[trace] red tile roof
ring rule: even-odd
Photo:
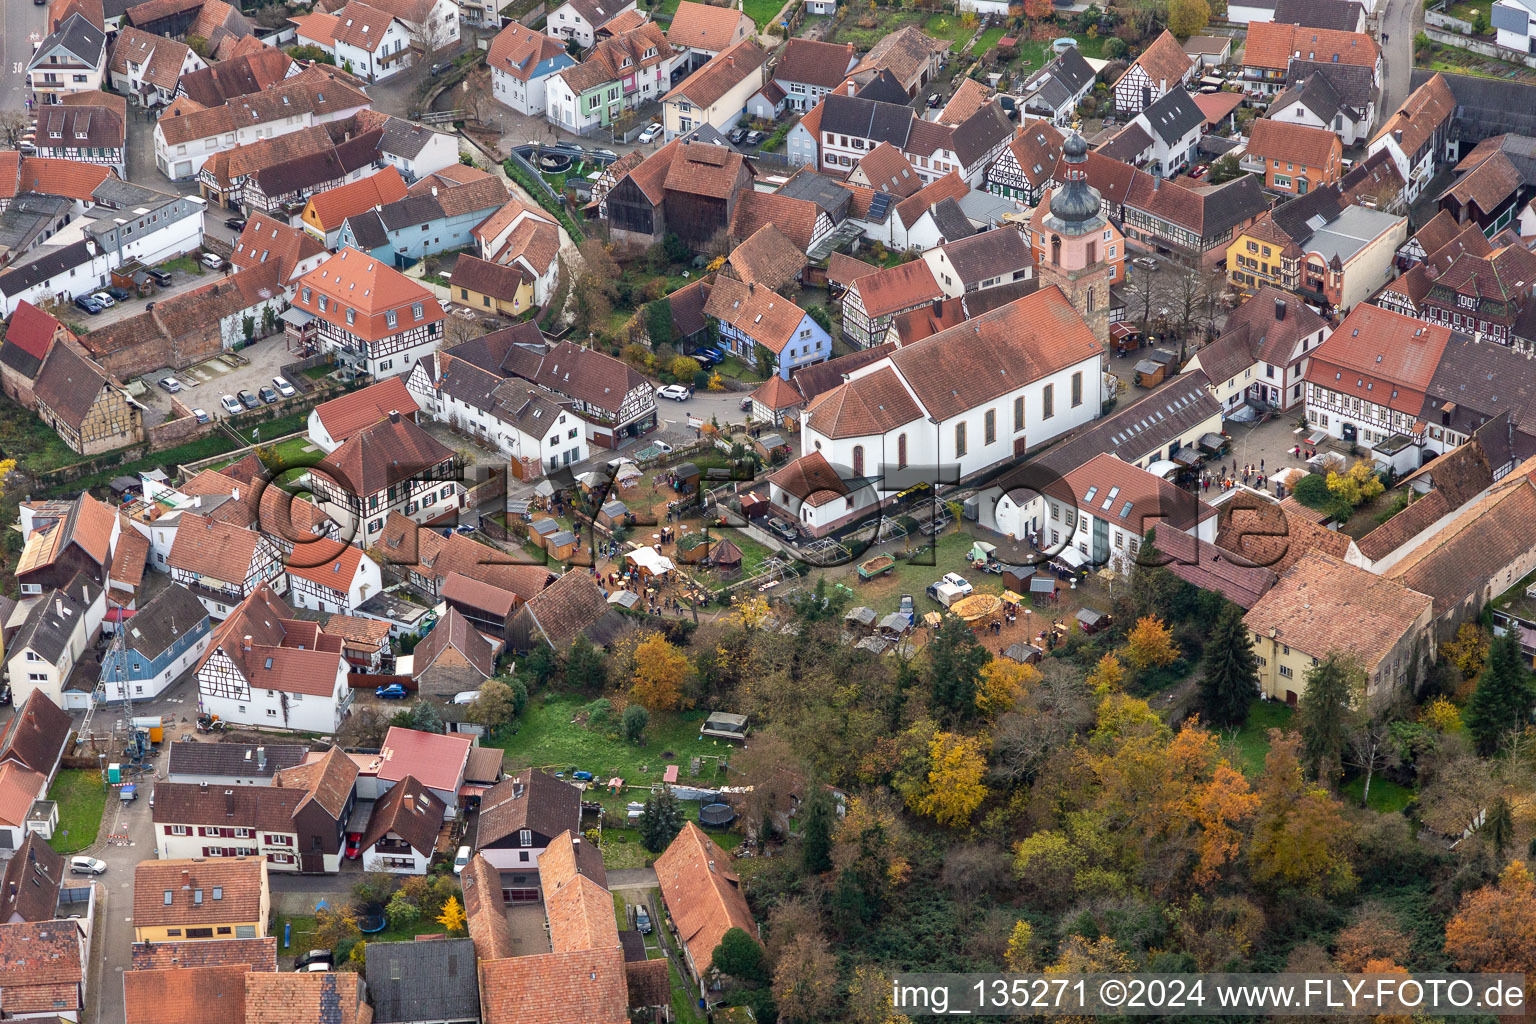
[[[1337,157],[1342,151],[1342,145],[1338,136],[1330,130],[1305,125],[1266,119],[1261,119],[1252,123],[1247,152],[1268,160],[1279,159],[1319,170],[1337,167]],[[1313,182],[1316,187],[1326,182]]]
[[[398,781],[409,775],[415,777],[429,788],[445,791],[457,791],[473,743],[470,737],[462,734],[438,734],[391,726],[380,749],[381,762],[377,776],[384,781]]]
[[[1184,51],[1183,47],[1172,33],[1166,30],[1138,56],[1131,67],[1141,67],[1152,82],[1159,83],[1171,88],[1188,74],[1194,63],[1194,59]]]
[[[1423,413],[1425,395],[1450,337],[1450,328],[1411,318],[1364,302],[1357,306],[1321,345],[1313,350],[1306,378],[1315,385],[1359,400],[1379,404],[1415,417]]]
[[[245,1024],[245,983],[252,970],[245,964],[201,966],[174,966],[162,969],[140,969],[124,972],[122,978],[126,1024],[197,1024],[213,1018],[227,1024]],[[217,942],[199,942],[198,945],[217,945]]]
[[[676,49],[690,48],[719,53],[752,32],[751,20],[740,10],[692,0],[681,0],[667,30],[667,41]]]
[[[1373,68],[1380,56],[1380,49],[1370,34],[1340,30],[1311,28],[1278,22],[1256,22],[1249,25],[1243,59],[1245,66],[1282,70],[1287,69],[1292,58],[1319,63],[1334,63]]]
[[[314,412],[333,440],[342,443],[354,434],[387,418],[390,412],[398,412],[405,416],[414,417],[419,411],[419,406],[406,388],[403,377],[388,377],[369,386],[315,406]]]
[[[759,74],[760,69],[767,63],[769,56],[752,38],[741,41],[718,54],[663,97],[663,102],[685,98],[701,108],[708,108],[744,80]]]
[[[850,286],[850,290],[858,293],[866,314],[872,318],[894,314],[943,297],[943,291],[938,284],[927,261],[919,259],[907,263],[883,269],[874,274],[862,277]]]
[[[352,248],[344,248],[300,279],[294,305],[362,339],[375,342],[412,329],[424,327],[444,319],[445,314],[433,295],[423,286],[378,259]],[[348,324],[344,315],[347,309],[356,311],[354,321]],[[328,300],[328,309],[321,310],[321,298]]]
[[[396,168],[390,165],[374,174],[312,196],[304,213],[304,221],[328,231],[339,227],[347,217],[359,214],[376,206],[394,202],[406,196],[407,186]]]
[[[492,68],[505,72],[521,81],[528,81],[534,69],[541,64],[565,52],[564,46],[556,40],[513,21],[494,37],[488,52],[487,61]]]
[[[655,869],[667,910],[697,969],[703,972],[712,962],[713,952],[726,932],[734,926],[757,938],[757,928],[729,857],[691,820],[656,861]]]

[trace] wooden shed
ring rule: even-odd
[[[741,568],[743,556],[741,549],[735,543],[728,539],[721,539],[715,543],[709,555],[709,562],[717,568],[728,571],[736,571]]]
[[[610,528],[628,525],[629,510],[623,501],[613,500],[602,505],[595,520],[601,525]]]
[[[549,539],[555,534],[561,532],[561,527],[557,520],[547,518],[536,520],[530,523],[528,538],[531,543],[540,549],[548,551]]]
[[[1034,565],[1017,565],[1002,563],[1002,581],[1007,589],[1023,593],[1029,589],[1029,580],[1037,573]]]
[[[570,561],[574,556],[578,546],[578,538],[573,532],[563,529],[553,533],[545,539],[545,551],[550,557],[559,561]]]
[[[678,490],[695,487],[701,478],[701,471],[693,462],[685,462],[679,464],[668,471],[669,476]]]

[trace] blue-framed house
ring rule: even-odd
[[[210,643],[211,625],[208,611],[192,593],[180,585],[171,584],[139,608],[133,615],[122,622],[123,648],[109,647],[102,660],[102,676],[107,702],[122,701],[126,685],[133,700],[154,698],[185,673],[194,668]]]
[[[340,230],[337,249],[350,246],[398,269],[406,269],[424,257],[477,245],[472,230],[507,203],[509,197],[502,182],[489,174],[463,183],[447,179],[442,171],[412,185],[406,197],[347,218]],[[453,172],[470,169],[454,167]]]
[[[718,323],[719,344],[749,364],[757,364],[759,350],[764,349],[773,354],[777,374],[787,380],[796,368],[829,359],[831,352],[831,336],[803,308],[768,288],[717,275],[705,305],[704,313]]]

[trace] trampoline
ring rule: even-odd
[[[729,824],[736,816],[736,812],[730,805],[723,803],[713,803],[704,806],[700,809],[699,820],[702,825],[716,827],[721,827]]]
[[[383,931],[388,926],[383,906],[378,904],[370,904],[359,917],[359,929],[364,934],[375,934]]]

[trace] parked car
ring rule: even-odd
[[[754,130],[749,132],[745,140],[747,145],[751,147],[759,147],[766,138],[765,132]]]
[[[236,415],[242,412],[243,408],[240,402],[233,396],[226,394],[220,397],[220,403],[226,414],[231,416]]]
[[[0,706],[10,706],[13,702],[13,696],[11,686],[8,684],[0,687]]]
[[[946,573],[942,578],[941,582],[957,587],[964,595],[970,595],[973,591],[973,586],[962,576],[956,573]]]
[[[405,687],[398,683],[377,687],[375,693],[376,697],[380,699],[403,699],[407,697],[408,693]]]
[[[184,386],[181,381],[171,375],[163,378],[158,382],[160,387],[169,393],[174,394],[183,390]]]
[[[684,386],[676,384],[670,384],[658,388],[656,393],[659,397],[682,402],[688,400],[692,393],[690,389]]]
[[[116,305],[116,300],[105,291],[100,291],[92,293],[92,297],[105,309]]]
[[[104,873],[108,866],[104,861],[86,856],[71,857],[70,864],[70,873],[75,874],[87,874],[98,875]]]
[[[935,109],[940,107],[942,102],[940,95],[937,93],[932,93],[928,98],[928,107]]]
[[[480,691],[476,690],[470,690],[466,691],[461,691],[455,694],[450,701],[452,704],[462,706],[474,703],[480,697]]]
[[[750,395],[742,397],[738,404],[741,411],[750,412],[752,408],[753,401]]]
[[[430,72],[432,76],[436,77],[452,69],[454,65],[452,61],[443,61],[432,65]]]
[[[225,220],[225,226],[235,231],[242,231],[246,225],[246,219],[239,217],[232,217]]]
[[[454,875],[460,875],[469,862],[472,856],[471,846],[465,845],[459,847],[456,853],[453,866]]]
[[[663,454],[669,454],[673,451],[673,447],[668,443],[661,441],[653,441],[650,446],[654,447]]]
[[[727,138],[731,143],[739,145],[746,137],[748,133],[748,129],[740,127],[734,129],[727,134]]]
[[[907,594],[901,595],[898,612],[907,618],[909,625],[915,625],[915,600],[913,595]]]
[[[314,972],[331,970],[334,964],[333,951],[326,949],[312,950],[295,960],[295,972]]]
[[[724,355],[720,350],[713,348],[703,348],[697,350],[691,354],[694,359],[706,367],[716,365],[724,360]]]
[[[1157,262],[1154,257],[1146,256],[1142,256],[1136,258],[1132,261],[1134,265],[1148,271],[1155,270],[1157,266]]]
[[[242,390],[238,392],[238,399],[243,406],[247,409],[254,410],[259,408],[261,404],[254,394],[247,390]]]
[[[74,305],[90,315],[94,315],[103,311],[105,307],[91,295],[83,295],[75,298]]]
[[[157,286],[162,288],[169,287],[173,282],[173,276],[168,272],[158,269],[153,268],[145,271],[148,277],[154,281]]]
[[[788,541],[793,541],[797,539],[798,531],[793,525],[782,519],[775,517],[768,520],[768,526],[773,532]]]
[[[258,393],[262,402],[269,404],[274,404],[279,401],[279,396],[276,390],[270,386],[264,386],[259,389]]]
[[[133,298],[133,294],[127,290],[116,286],[112,286],[103,290],[111,297],[118,302],[126,301]]]
[[[206,424],[212,422],[212,418],[207,412],[200,408],[194,408],[190,411],[197,423]]]
[[[652,925],[647,908],[643,905],[637,905],[635,908],[635,920],[636,930],[643,935],[650,934],[652,930]]]
[[[279,376],[272,378],[272,383],[278,393],[284,397],[294,397],[297,393],[295,387],[284,378]]]
[[[345,857],[348,859],[357,859],[360,855],[361,833],[350,833],[347,837],[345,848]]]
[[[638,142],[645,144],[649,143],[653,141],[662,134],[663,128],[661,124],[653,122],[639,135]]]
[[[213,270],[219,270],[223,269],[225,265],[225,261],[215,253],[205,253],[200,257],[200,262],[206,267]]]

